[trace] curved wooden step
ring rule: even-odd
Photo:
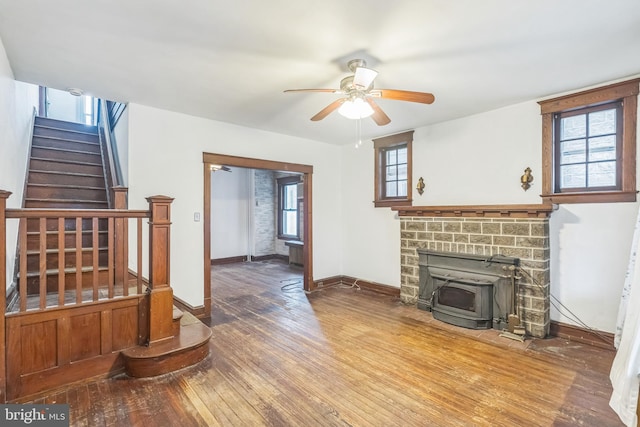
[[[138,378],[155,376],[174,371],[194,364],[204,359],[209,353],[208,343],[212,334],[211,329],[188,313],[184,313],[181,322],[179,335],[173,337],[147,347],[139,346],[122,351],[125,365],[125,371],[129,376]]]

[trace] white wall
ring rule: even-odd
[[[541,125],[539,110],[536,103],[525,103],[467,118],[415,129],[413,145],[413,186],[422,176],[427,188],[422,196],[413,188],[413,205],[497,204],[502,203],[539,203],[539,181],[527,192],[522,191],[519,181],[526,167],[531,167],[534,176],[540,177],[541,159],[540,139]],[[374,151],[371,141],[356,149],[351,145],[343,147],[344,164],[348,166],[343,169],[343,207],[345,214],[343,225],[344,272],[348,275],[380,283],[400,287],[400,222],[390,208],[377,208],[373,207],[374,191]],[[497,122],[505,124],[499,128]]]
[[[313,180],[313,246],[314,278],[324,278],[340,274],[341,250],[336,243],[341,241],[341,221],[340,192],[341,148],[333,145],[261,131],[129,103],[129,205],[131,209],[147,208],[145,197],[161,194],[176,198],[172,206],[171,250],[172,260],[170,282],[176,296],[194,306],[203,305],[203,263],[204,251],[203,222],[193,222],[193,212],[203,212],[203,172],[202,153],[207,152],[311,165],[314,167]]]
[[[550,222],[551,246],[551,293],[578,317],[590,327],[609,332],[614,332],[619,303],[630,253],[631,243],[639,203],[615,203],[611,204],[565,204],[552,214]],[[567,311],[561,308],[562,316],[554,306],[551,306],[551,318],[565,323],[575,323],[568,317]]]
[[[413,189],[413,205],[518,204],[541,203],[541,120],[539,104],[532,101],[415,130],[413,148],[413,184],[422,176],[427,186],[422,197]],[[614,331],[619,299],[624,279],[638,203],[616,203],[612,204],[565,205],[552,214],[550,222],[551,270],[551,293],[590,327],[609,332]],[[399,220],[389,208],[373,208],[373,149],[370,142],[358,149],[348,146],[343,147],[343,161],[346,166],[343,170],[343,274],[399,287],[400,274]],[[531,167],[534,178],[531,189],[523,192],[519,180],[526,167]],[[551,319],[565,323],[576,323],[552,308]]]
[[[38,87],[33,85],[15,81],[2,41],[0,41],[0,189],[13,192],[7,201],[7,208],[21,208],[29,144],[28,138],[31,132],[30,128],[33,108],[38,106]],[[10,221],[7,230],[7,250],[6,267],[8,273],[6,287],[11,284],[17,237],[17,221]]]
[[[211,258],[215,259],[239,256],[245,256],[249,254],[249,212],[251,200],[250,188],[251,170],[242,168],[232,168],[230,173],[222,170],[211,173]]]

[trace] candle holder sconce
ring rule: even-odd
[[[521,185],[524,191],[526,191],[531,187],[531,183],[534,179],[531,173],[532,172],[530,168],[528,167],[524,170],[524,174],[523,174],[520,179]]]

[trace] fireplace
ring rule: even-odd
[[[521,261],[517,258],[498,255],[485,256],[462,253],[441,252],[418,248],[419,262],[419,277],[418,308],[432,312],[434,318],[458,326],[474,329],[506,329],[509,315],[514,313],[514,290],[516,282],[516,269]]]

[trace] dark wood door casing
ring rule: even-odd
[[[204,227],[204,316],[211,316],[211,259],[210,247],[211,241],[211,214],[210,210],[211,196],[211,186],[210,177],[212,165],[220,165],[253,169],[259,169],[299,173],[303,175],[303,197],[304,209],[303,232],[304,240],[303,255],[304,261],[303,284],[304,290],[309,291],[315,287],[313,280],[312,249],[312,182],[313,166],[308,165],[275,161],[210,153],[203,153],[204,199],[203,215]]]

